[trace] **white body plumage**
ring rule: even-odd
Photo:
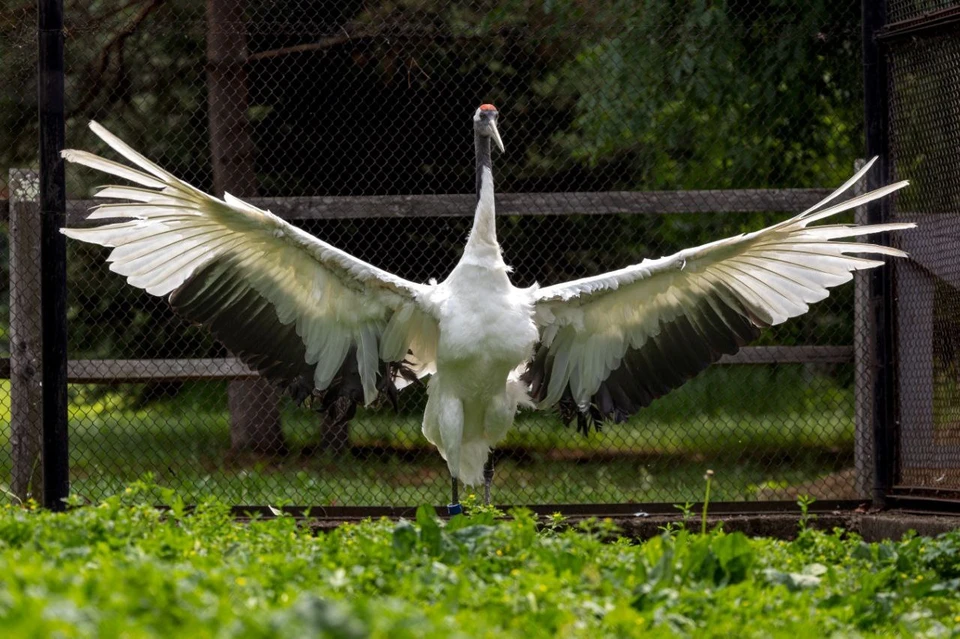
[[[510,282],[495,234],[495,210],[492,171],[484,167],[475,223],[461,259],[448,278],[427,295],[427,303],[438,319],[439,337],[437,352],[437,371],[428,382],[428,399],[423,422],[423,433],[447,461],[453,475],[469,485],[481,482],[483,466],[492,447],[504,437],[513,423],[519,403],[532,405],[518,371],[530,357],[538,338],[538,330],[533,318],[536,287],[520,290]]]

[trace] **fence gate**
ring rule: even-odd
[[[898,261],[893,267],[896,379],[899,425],[893,442],[897,461],[891,480],[893,501],[953,508],[960,506],[960,262],[957,258],[957,242],[960,238],[960,157],[957,152],[960,130],[960,3],[931,0],[891,0],[886,7],[885,25],[875,38],[885,60],[889,122],[890,179],[909,179],[913,184],[897,198],[892,219],[918,223],[915,231],[901,234],[901,246],[911,254],[911,259]]]

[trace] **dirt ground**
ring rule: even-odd
[[[807,526],[828,531],[838,527],[861,535],[866,541],[873,542],[888,539],[899,539],[911,529],[924,536],[933,536],[960,528],[960,516],[921,514],[893,510],[876,512],[832,511],[813,512]],[[708,526],[713,527],[722,522],[724,530],[730,532],[739,531],[750,536],[791,540],[797,536],[799,513],[750,513],[746,514],[725,514],[708,517]],[[610,518],[617,524],[623,536],[639,540],[651,538],[661,534],[664,527],[669,524],[683,524],[680,515],[651,515],[647,516],[618,516]],[[315,519],[307,523],[318,532],[334,529],[343,523],[357,520],[331,519]],[[685,524],[692,529],[699,529],[700,519],[698,514]],[[585,517],[568,517],[567,522],[574,524]]]
[[[960,516],[922,515],[897,511],[886,511],[873,513],[839,512],[818,512],[808,525],[813,528],[828,530],[838,527],[860,534],[866,541],[879,541],[885,539],[900,539],[909,529],[925,536],[932,536],[960,528]],[[740,531],[750,536],[769,537],[789,540],[795,538],[797,533],[798,514],[768,514],[727,515],[708,518],[708,527],[722,521],[725,531]],[[638,539],[646,539],[660,534],[660,528],[670,521],[677,521],[677,517],[650,517],[642,519],[635,518],[615,520],[627,536]],[[688,523],[695,527],[699,526],[699,521]]]

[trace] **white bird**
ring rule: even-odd
[[[299,400],[311,394],[327,406],[342,396],[369,404],[382,392],[394,393],[412,378],[430,376],[422,432],[446,460],[452,478],[453,508],[458,507],[458,479],[469,485],[492,482],[491,448],[507,434],[519,406],[558,407],[567,421],[576,416],[581,430],[603,420],[621,421],[757,336],[760,329],[806,313],[810,304],[828,297],[828,288],[850,281],[853,271],[882,265],[882,261],[856,256],[862,253],[906,257],[896,248],[841,239],[914,227],[905,223],[809,226],[814,223],[890,194],[908,183],[900,182],[830,205],[863,178],[873,161],[817,205],[779,224],[603,274],[542,288],[512,286],[496,235],[491,143],[504,150],[497,127],[498,110],[485,103],[474,114],[478,197],[473,224],[460,261],[443,282],[414,283],[368,264],[262,210],[225,193],[222,200],[204,193],[151,162],[93,121],[90,129],[136,168],[77,150],[64,150],[63,158],[124,179],[137,186],[104,186],[95,196],[122,201],[97,206],[87,219],[128,218],[98,227],[62,229],[68,237],[112,248],[109,268],[152,295],[163,296],[184,317],[206,325],[230,350],[258,372],[288,388]]]

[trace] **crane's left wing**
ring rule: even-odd
[[[577,415],[580,430],[605,420],[621,421],[684,382],[726,354],[732,354],[759,335],[759,330],[807,312],[808,305],[828,297],[828,288],[851,280],[853,271],[882,265],[881,261],[854,256],[863,253],[904,257],[905,253],[895,248],[866,243],[833,240],[909,228],[913,224],[841,225],[808,226],[814,222],[878,199],[908,184],[902,181],[826,208],[865,174],[872,161],[840,188],[812,208],[788,220],[756,232],[736,236],[601,275],[540,289],[536,295],[536,319],[541,331],[541,341],[524,375],[533,399],[545,408],[558,404],[566,421]]]
[[[65,150],[63,158],[131,181],[137,186],[106,186],[96,196],[127,201],[98,206],[87,219],[128,218],[122,221],[89,228],[63,229],[68,237],[113,248],[109,257],[110,269],[126,277],[128,283],[157,296],[168,297],[176,312],[207,326],[224,345],[260,374],[290,388],[297,398],[332,389],[357,401],[371,402],[381,389],[393,392],[398,371],[413,368],[412,374],[430,372],[434,365],[438,333],[436,321],[421,303],[428,286],[410,282],[360,260],[262,210],[225,193],[223,200],[201,192],[148,160],[93,121],[90,128],[113,149],[139,168],[134,168],[83,151]]]

